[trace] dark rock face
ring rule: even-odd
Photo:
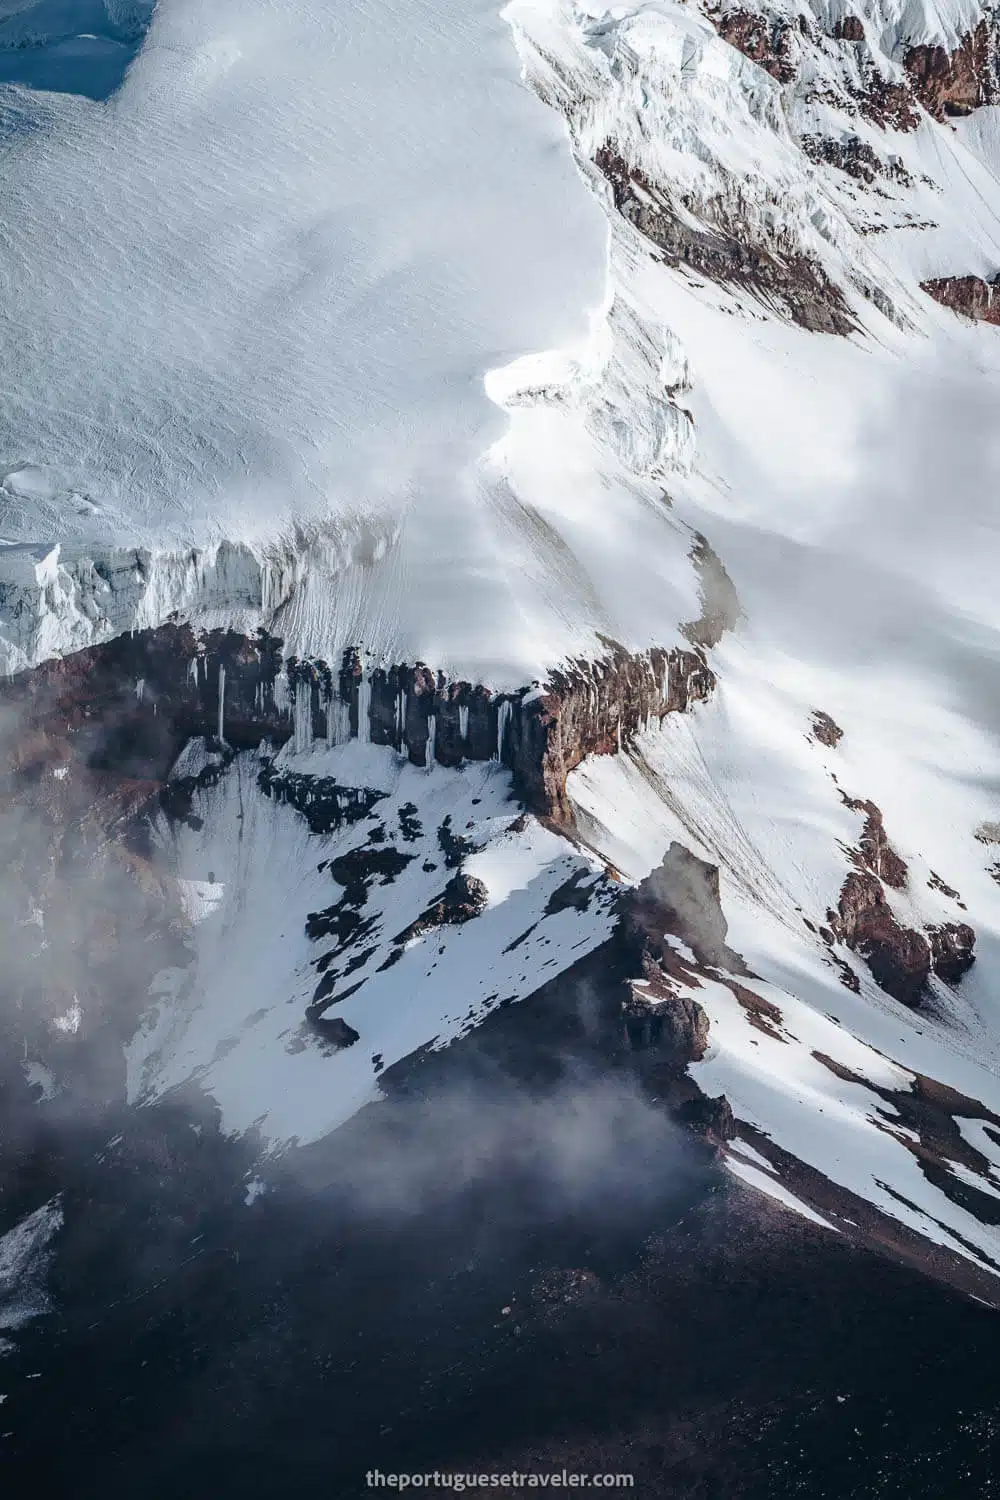
[[[318,1033],[338,1050],[354,1045],[360,1039],[360,1034],[341,1017],[331,1017],[319,1016],[312,1019],[311,1024]]]
[[[922,290],[941,304],[958,314],[973,320],[1000,325],[1000,296],[998,292],[998,277],[988,283],[978,276],[968,275],[931,279],[921,283]]]
[[[998,85],[996,24],[992,18],[982,20],[973,32],[965,36],[957,49],[951,55],[941,46],[922,45],[908,49],[904,59],[904,65],[918,99],[936,120],[967,115],[982,105],[995,103],[1000,95]]]
[[[912,87],[909,82],[897,82],[885,76],[871,62],[862,63],[863,87],[853,94],[856,105],[864,116],[883,129],[907,132],[919,127],[921,116],[916,106]]]
[[[808,135],[801,138],[801,147],[811,161],[831,165],[869,186],[879,179],[892,179],[907,186],[912,182],[911,176],[898,160],[885,161],[869,144],[856,135],[840,139],[818,135]]]
[[[655,1048],[665,1053],[674,1067],[680,1070],[690,1062],[702,1060],[707,1046],[709,1030],[708,1017],[700,1004],[689,996],[677,994],[661,974],[642,982],[642,987],[634,983],[629,986],[629,995],[623,1006],[622,1013],[627,1043],[635,1052]]]
[[[483,881],[461,870],[449,880],[441,898],[430,907],[420,920],[428,926],[453,925],[465,923],[481,914],[488,902],[488,891]]]
[[[720,214],[719,221],[706,228],[693,228],[679,217],[665,192],[629,163],[610,140],[595,153],[595,164],[610,184],[616,209],[662,252],[668,265],[687,268],[713,281],[741,287],[781,311],[792,320],[809,330],[846,336],[856,329],[845,299],[818,262],[806,256],[793,244],[754,245],[748,241],[745,225],[729,227]]]
[[[199,637],[187,626],[167,625],[43,664],[0,685],[0,700],[16,708],[22,726],[17,752],[21,769],[37,775],[71,754],[96,769],[144,781],[149,796],[157,795],[185,742],[202,735],[223,754],[298,737],[364,736],[405,753],[415,765],[498,759],[512,770],[516,793],[532,811],[565,823],[572,819],[565,791],[566,776],[589,754],[612,753],[627,746],[642,727],[707,697],[715,683],[701,648],[632,654],[608,641],[604,658],[554,671],[542,688],[497,696],[487,686],[448,680],[421,663],[376,669],[365,678],[359,652],[348,650],[337,673],[322,659],[282,658],[282,641],[259,630],[254,637],[218,630]],[[327,831],[357,813],[347,789],[265,764],[261,784],[267,794],[293,803],[309,817],[315,832]],[[182,800],[183,788],[173,788],[167,799]],[[287,692],[275,695],[282,672]]]
[[[974,930],[966,923],[949,923],[927,927],[934,972],[946,983],[955,983],[966,973],[975,961],[974,948],[976,937]]]
[[[610,754],[626,747],[644,725],[671,712],[682,712],[708,696],[716,681],[700,650],[653,650],[637,656],[608,641],[604,659],[553,671],[544,685],[527,693],[495,695],[485,686],[450,680],[421,664],[376,670],[371,674],[370,729],[372,741],[406,751],[414,764],[425,765],[431,755],[438,764],[455,765],[461,761],[499,759],[512,770],[516,794],[533,812],[566,824],[572,817],[565,790],[566,777],[588,754]],[[341,698],[346,692],[351,725],[359,723],[362,671],[357,653],[348,652],[339,678]]]
[[[914,1008],[920,1004],[931,970],[931,947],[923,933],[901,927],[887,903],[881,882],[872,872],[866,870],[849,873],[841,890],[837,913],[830,914],[830,924],[836,936],[864,959],[880,987],[902,1003]]]
[[[482,913],[488,902],[488,889],[481,880],[460,870],[448,882],[441,896],[427,907],[420,916],[394,938],[395,951],[389,962],[395,962],[407,943],[423,933],[445,925],[460,925],[474,919]]]
[[[935,872],[931,871],[927,884],[931,889],[935,889],[955,902],[961,909],[965,910],[966,906],[957,890],[948,884]]]
[[[292,806],[304,815],[313,833],[324,834],[358,821],[367,815],[384,794],[367,789],[341,786],[334,779],[295,772],[285,768],[277,769],[270,759],[266,758],[258,775],[258,786],[269,798]],[[165,789],[165,799],[173,796],[176,782],[170,781]]]
[[[288,721],[275,707],[274,684],[282,669],[281,641],[259,630],[253,638],[236,632],[213,631],[197,638],[189,626],[166,624],[155,630],[142,631],[45,663],[0,685],[0,700],[18,710],[24,746],[31,744],[31,736],[71,741],[75,759],[82,759],[91,769],[155,781],[163,780],[184,743],[194,735],[214,736],[218,728],[221,689],[225,739],[234,748],[257,746],[266,737],[281,742],[290,736]]]
[[[721,38],[756,63],[782,84],[791,82],[797,72],[797,52],[792,27],[788,21],[768,18],[739,8],[717,18],[715,24]]]
[[[727,925],[720,905],[718,868],[703,862],[675,841],[660,866],[622,899],[618,943],[625,972],[633,975],[622,1011],[628,1042],[634,1051],[657,1047],[667,1052],[678,1067],[702,1059],[708,1042],[709,1024],[707,1014],[694,998],[679,992],[674,980],[683,980],[685,987],[698,986],[699,966],[720,966],[745,974],[743,960],[725,944]],[[679,938],[695,955],[695,964],[688,963],[667,938]]]
[[[732,1110],[726,1097],[706,1098],[686,1071],[689,1063],[703,1059],[708,1045],[710,1025],[705,1009],[689,991],[698,989],[707,975],[729,986],[741,1004],[757,1013],[761,1025],[782,1025],[778,1008],[750,992],[732,978],[732,971],[748,973],[741,957],[726,946],[726,922],[719,902],[719,871],[674,842],[661,866],[621,899],[621,921],[611,946],[618,951],[613,966],[629,977],[621,1009],[622,1040],[644,1076],[669,1105],[678,1120],[719,1147],[737,1133]],[[687,953],[668,940],[679,937]]]
[[[724,1142],[734,1139],[736,1135],[736,1123],[732,1108],[725,1094],[713,1097],[698,1095],[683,1103],[678,1110],[678,1118],[684,1123],[719,1142]]]

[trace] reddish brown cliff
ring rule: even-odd
[[[1000,325],[1000,297],[996,278],[988,282],[977,276],[967,275],[931,279],[921,283],[922,290],[943,305],[960,315],[974,320]]]
[[[935,119],[966,115],[982,105],[995,103],[999,96],[997,66],[997,39],[994,21],[983,19],[971,34],[965,36],[956,50],[950,54],[940,45],[923,45],[911,48],[905,54],[904,65],[918,99]]]
[[[915,1007],[920,1003],[931,969],[931,949],[925,935],[900,924],[889,906],[879,879],[868,870],[849,873],[841,890],[837,912],[828,914],[834,935],[864,959],[877,983],[888,993],[908,1006]]]

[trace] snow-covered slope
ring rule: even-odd
[[[1000,273],[1000,118],[996,16],[982,5],[780,0],[752,10],[661,0],[606,9],[588,0],[515,0],[505,9],[421,0],[341,12],[293,0],[215,5],[163,0],[122,89],[107,103],[9,90],[2,95],[6,205],[0,257],[5,400],[0,404],[0,632],[14,666],[180,612],[206,624],[269,625],[295,650],[335,657],[346,646],[506,689],[615,639],[628,648],[674,644],[716,608],[697,559],[719,558],[740,605],[705,632],[719,684],[713,703],[575,771],[569,791],[588,843],[632,881],[646,875],[674,839],[720,868],[729,939],[782,1028],[763,1033],[718,974],[695,987],[713,1028],[697,1078],[729,1096],[749,1145],[781,1172],[794,1160],[958,1255],[1000,1265],[991,1216],[999,1109],[1000,719],[992,687],[1000,646],[996,576],[1000,330],[959,316],[921,284]],[[420,856],[351,908],[373,927],[338,1015],[361,1039],[335,1052],[297,1031],[316,977],[305,916],[330,904],[323,863],[367,845],[367,823],[322,836],[264,794],[243,757],[202,792],[204,825],[175,837],[193,927],[191,968],[170,978],[131,1057],[134,1098],[154,1097],[194,1076],[215,1095],[231,1128],[311,1139],[375,1095],[378,1067],[452,1034],[501,997],[525,995],[607,932],[604,904],[546,908],[584,858],[534,824],[512,834],[500,768],[403,769],[391,752],[344,746],[285,756],[285,770],[386,792],[375,820],[417,807]],[[975,930],[977,965],[962,978],[931,978],[916,1010],[878,987],[836,923],[844,880],[858,865],[865,802],[873,803],[907,872],[884,901],[907,932],[967,921]],[[449,814],[473,836],[492,904],[468,926],[394,945],[443,895],[431,834]],[[952,1153],[913,1137],[899,1102],[927,1080],[948,1098]],[[816,737],[816,710],[841,726],[839,744]],[[529,948],[505,946],[537,920]]]
[[[708,1093],[726,1092],[739,1118],[783,1152],[932,1240],[995,1270],[996,1123],[1000,1100],[999,896],[991,830],[997,816],[1000,726],[993,686],[1000,636],[996,588],[998,456],[993,415],[1000,390],[1000,345],[995,327],[964,322],[920,292],[922,278],[970,272],[992,279],[1000,263],[995,106],[958,121],[934,121],[918,105],[915,129],[889,130],[853,115],[849,125],[901,171],[867,183],[803,153],[805,130],[846,133],[846,111],[830,101],[846,66],[829,17],[803,8],[794,75],[783,85],[722,40],[691,6],[655,5],[607,16],[526,4],[519,7],[537,85],[570,116],[581,154],[594,159],[609,140],[661,214],[813,259],[850,308],[858,332],[840,339],[796,326],[796,296],[755,299],[753,282],[721,288],[687,268],[668,273],[621,216],[614,225],[612,264],[631,298],[677,336],[689,362],[696,459],[671,485],[676,510],[722,557],[743,608],[743,621],[712,653],[719,684],[713,703],[639,741],[627,757],[591,760],[570,778],[570,794],[587,839],[634,880],[648,874],[674,839],[720,868],[730,944],[748,963],[751,990],[777,1009],[781,1029],[763,1029],[727,986],[706,977],[692,990],[711,1020],[708,1056],[692,1070]],[[848,949],[820,935],[852,866],[863,818],[844,798],[873,800],[909,870],[889,904],[907,928],[967,920],[977,932],[977,964],[956,986],[935,980],[917,1012],[886,995]],[[966,14],[889,16],[877,12],[884,60],[924,40],[950,47],[968,28]],[[957,1124],[951,1146],[921,1138],[904,1108],[938,1084]],[[552,37],[575,24],[572,74],[552,65]],[[985,1128],[986,1151],[966,1161],[963,1108]],[[831,714],[844,738],[828,748],[814,734],[814,711]],[[811,96],[822,64],[827,97]]]
[[[564,406],[579,407],[605,361],[607,220],[581,184],[560,121],[523,87],[509,29],[494,4],[417,0],[352,9],[263,0],[163,0],[121,90],[106,104],[9,88],[1,93],[6,229],[0,249],[0,337],[5,351],[0,426],[0,536],[24,549],[0,559],[0,611],[14,666],[180,606],[201,614],[215,602],[199,581],[221,539],[252,549],[224,604],[258,611],[296,646],[330,655],[349,643],[467,673],[522,677],[607,628],[653,628],[599,569],[613,519],[645,540],[661,593],[683,575],[683,547],[670,554],[671,523],[649,512],[650,491],[619,491],[610,512],[579,422],[568,418],[563,483],[541,503],[511,494],[489,452],[507,427],[502,405],[539,386]],[[123,548],[141,552],[120,587]]]
[[[279,756],[270,794],[261,787],[259,757],[240,755],[218,782],[198,791],[190,824],[160,824],[160,837],[171,844],[188,922],[191,963],[160,975],[153,1013],[129,1050],[130,1094],[143,1102],[193,1078],[218,1101],[226,1131],[257,1129],[268,1144],[314,1141],[380,1095],[379,1073],[421,1047],[446,1045],[498,1007],[526,997],[608,938],[614,922],[613,897],[599,865],[523,814],[510,797],[510,774],[494,761],[451,769],[413,767],[393,750],[353,742],[335,749]],[[314,801],[361,794],[363,815],[328,833],[311,831],[305,799],[297,811],[282,777],[304,778],[305,797]],[[189,776],[195,763],[187,754],[177,772]]]

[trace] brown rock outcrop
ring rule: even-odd
[[[672,986],[661,976],[655,976],[648,980],[630,984],[628,996],[621,1009],[627,1043],[635,1051],[659,1050],[666,1054],[672,1067],[679,1072],[690,1062],[701,1060],[706,1050],[709,1030],[708,1017],[699,1003],[689,996],[676,993]]]
[[[864,26],[860,17],[856,15],[850,15],[843,18],[835,24],[833,35],[836,39],[858,42],[865,40]]]
[[[863,87],[859,90],[850,90],[858,108],[863,115],[882,128],[906,132],[914,130],[919,126],[921,117],[917,108],[912,86],[909,81],[900,82],[887,77],[871,63],[862,67]]]
[[[999,96],[997,62],[997,37],[994,20],[984,18],[972,33],[965,36],[957,49],[950,54],[940,45],[921,45],[908,49],[904,58],[904,65],[917,97],[930,114],[939,121],[951,116],[965,116],[982,105],[995,103]]]
[[[572,818],[565,791],[566,776],[589,754],[615,753],[651,722],[709,696],[715,680],[701,649],[631,653],[609,640],[603,659],[554,670],[542,686],[512,694],[494,694],[487,686],[449,680],[422,663],[375,669],[365,678],[359,651],[349,649],[337,674],[321,659],[282,658],[282,641],[261,631],[254,636],[216,630],[198,638],[189,627],[168,624],[43,664],[0,685],[0,701],[16,709],[20,726],[14,754],[23,773],[36,775],[71,758],[122,783],[127,777],[156,795],[187,739],[202,735],[218,745],[219,728],[228,751],[287,741],[303,720],[311,737],[326,737],[333,718],[339,734],[360,734],[406,753],[415,764],[501,759],[512,770],[516,792],[533,812],[565,822]],[[313,779],[265,770],[265,789],[336,827],[341,815],[342,787],[331,800]],[[275,692],[282,672],[288,689],[283,698]]]
[[[788,21],[769,17],[738,8],[715,18],[716,28],[721,38],[756,63],[782,84],[791,82],[797,72],[797,53],[792,26]]]
[[[867,869],[849,873],[841,890],[837,912],[829,914],[830,925],[836,937],[861,956],[867,964],[880,987],[902,1003],[915,1008],[921,1002],[931,970],[931,947],[926,937],[920,932],[905,928],[899,923],[888,904],[880,880]]]
[[[830,715],[821,710],[815,710],[812,715],[812,727],[815,738],[828,747],[835,748],[843,737],[843,731]]]
[[[853,810],[866,813],[865,821],[857,850],[850,851],[850,857],[859,869],[869,871],[893,889],[902,890],[906,886],[908,870],[905,862],[892,847],[886,833],[881,810],[870,800],[844,797],[845,804]]]
[[[977,276],[967,275],[931,279],[921,283],[922,290],[937,301],[957,314],[975,321],[981,321],[1000,326],[1000,290],[997,277],[988,282]]]
[[[502,737],[501,758],[512,768],[516,792],[531,810],[566,823],[572,816],[565,790],[568,774],[590,754],[612,754],[626,747],[650,721],[662,719],[668,713],[686,711],[692,703],[708,698],[716,680],[700,651],[654,649],[645,655],[635,656],[608,642],[608,656],[602,661],[552,673],[545,688],[511,701]]]
[[[839,138],[813,134],[802,136],[800,143],[803,150],[811,161],[830,165],[869,186],[879,179],[890,179],[908,186],[912,181],[911,176],[898,160],[884,161],[869,143],[855,135]]]
[[[743,288],[809,330],[847,336],[856,329],[844,296],[817,261],[803,253],[792,241],[763,245],[749,241],[745,224],[729,224],[730,210],[719,208],[715,221],[696,228],[680,216],[667,194],[625,159],[613,141],[606,142],[594,155],[595,164],[610,184],[615,207],[636,229],[660,249],[668,265],[687,268],[713,281]],[[704,219],[712,213],[711,205],[702,205],[698,211]]]

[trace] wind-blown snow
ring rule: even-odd
[[[4,138],[5,231],[0,248],[0,337],[5,351],[0,419],[0,537],[31,544],[140,545],[182,561],[185,548],[223,538],[292,556],[310,541],[329,601],[289,625],[316,648],[352,639],[449,664],[464,639],[464,665],[541,659],[540,642],[521,621],[519,565],[533,543],[503,511],[478,465],[505,429],[505,414],[487,392],[487,376],[527,356],[567,378],[592,363],[593,321],[606,302],[606,220],[576,174],[561,122],[523,86],[509,30],[493,0],[384,0],[346,9],[294,0],[160,0],[143,48],[111,103],[0,90],[0,131]],[[469,579],[475,578],[478,625],[469,612]],[[73,642],[31,642],[33,655]]]

